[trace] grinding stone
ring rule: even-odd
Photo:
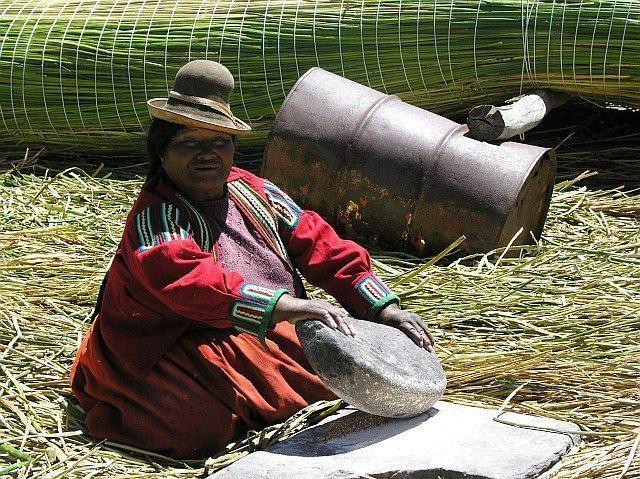
[[[368,321],[353,319],[351,324],[357,336],[352,337],[330,328],[317,319],[296,322],[296,330],[304,352],[315,371],[331,391],[354,407],[374,415],[399,418],[416,416],[428,410],[443,395],[446,385],[444,372],[436,355],[418,346],[401,331],[396,328]]]

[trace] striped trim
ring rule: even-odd
[[[289,230],[294,230],[297,226],[304,211],[284,192],[272,183],[267,180],[264,180],[265,186],[265,191],[271,204],[275,210],[282,224]]]
[[[289,258],[286,248],[282,242],[278,233],[278,227],[277,218],[268,202],[257,193],[246,181],[240,179],[227,183],[229,193],[239,207],[252,222],[265,239],[271,248],[293,269],[293,266]]]
[[[367,301],[373,305],[386,296],[392,293],[384,283],[374,275],[370,274],[362,279],[357,284],[357,288]]]
[[[196,208],[183,196],[176,191],[176,195],[181,202],[187,207],[192,216],[195,226],[194,230],[195,235],[195,239],[203,251],[211,252],[213,255],[216,262],[218,258],[217,249],[214,244],[213,248],[211,243],[212,234],[206,221]]]
[[[394,303],[401,307],[401,299],[396,295],[391,293],[381,299],[374,304],[368,314],[369,319],[372,320],[377,317],[378,313],[391,303]]]
[[[401,300],[396,294],[392,293],[386,285],[376,276],[371,273],[359,281],[356,286],[358,290],[370,305],[370,308],[366,311],[365,316],[370,320],[375,320],[380,311],[393,302],[399,306],[401,306]]]
[[[255,301],[267,304],[275,292],[275,291],[271,289],[249,283],[245,283],[240,290],[240,293],[244,296]]]
[[[239,295],[242,297],[233,301],[230,314],[234,321],[234,326],[240,330],[258,336],[261,324],[265,321],[270,321],[270,317],[264,317],[271,300],[278,291],[251,283],[244,283],[239,290]]]
[[[231,315],[234,320],[234,325],[236,328],[251,334],[257,336],[266,308],[266,306],[258,303],[248,302],[237,300],[233,303],[231,310]]]
[[[138,239],[138,251],[143,252],[157,246],[173,240],[192,238],[191,232],[191,226],[188,219],[173,205],[169,203],[157,203],[149,206],[144,210],[135,216],[134,222]]]

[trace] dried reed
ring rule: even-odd
[[[557,466],[557,478],[579,478],[640,478],[640,458],[634,457],[640,425],[640,196],[637,191],[585,189],[579,179],[556,184],[546,229],[537,245],[516,248],[521,252],[514,258],[501,257],[501,251],[457,259],[447,257],[434,265],[400,253],[374,252],[376,270],[404,299],[406,305],[423,315],[431,327],[450,383],[445,400],[497,408],[509,394],[522,385],[507,409],[577,422],[585,432],[585,445]],[[104,169],[94,174],[63,164],[54,165],[59,171],[44,170],[37,165],[0,174],[0,409],[0,477],[41,478],[77,477],[144,478],[197,477],[205,465],[200,461],[180,462],[107,442],[96,442],[83,433],[82,413],[70,395],[67,372],[84,332],[102,274],[120,239],[123,222],[141,184],[140,177],[126,170]],[[207,463],[208,471],[227,465],[251,450],[279,440],[331,413],[340,403],[319,403],[299,413],[287,422],[250,435]]]

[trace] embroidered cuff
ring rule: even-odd
[[[387,286],[378,278],[373,274],[369,274],[360,280],[356,286],[359,292],[369,304],[369,307],[366,315],[368,320],[372,320],[377,316],[379,312],[391,303],[396,303],[399,307],[401,303],[400,298],[395,294],[391,292]]]
[[[382,298],[375,304],[373,306],[370,312],[371,319],[375,319],[382,310],[387,306],[392,303],[397,304],[400,308],[401,304],[401,300],[396,294],[390,293],[390,294]]]
[[[231,315],[236,329],[250,334],[258,338],[262,344],[266,347],[265,338],[266,332],[275,328],[275,325],[270,322],[277,302],[283,294],[289,294],[288,290],[284,289],[274,290],[253,284],[249,283],[245,283],[240,289],[239,293],[241,298],[234,300],[231,309]]]

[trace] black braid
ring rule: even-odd
[[[163,154],[165,148],[171,139],[181,131],[183,125],[156,118],[154,117],[151,121],[149,129],[147,133],[147,154],[149,162],[149,166],[147,174],[147,181],[161,172],[161,159],[160,155]]]

